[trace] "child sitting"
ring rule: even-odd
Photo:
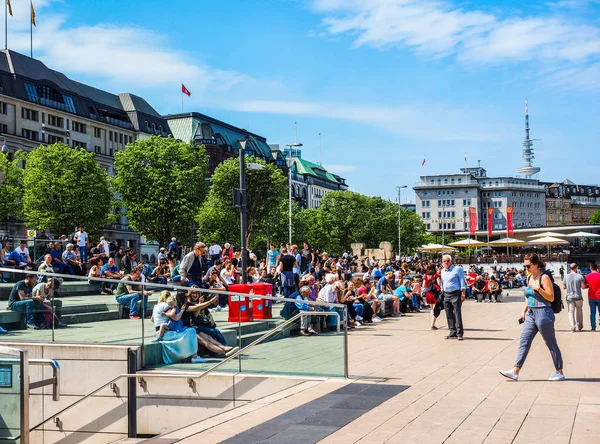
[[[170,319],[165,313],[172,308],[175,304],[175,297],[173,299],[168,290],[163,290],[159,296],[158,302],[153,309],[153,313],[151,319],[154,324],[155,328],[157,332],[156,337],[153,342],[161,341],[164,335],[165,331],[169,330],[168,323]],[[172,298],[172,305],[170,307],[167,301],[168,298]]]
[[[423,308],[423,299],[421,294],[422,292],[422,282],[420,278],[415,278],[412,282],[411,288],[412,290],[412,294],[411,298],[413,307],[419,310]]]

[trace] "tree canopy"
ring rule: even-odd
[[[78,148],[71,148],[61,142],[52,145],[40,146],[27,155],[23,178],[24,195],[23,200],[24,214],[28,224],[34,228],[49,230],[62,234],[72,232],[77,225],[83,224],[89,232],[97,231],[110,221],[110,213],[113,206],[113,197],[109,184],[107,172],[96,162],[94,154]]]
[[[600,210],[598,211],[596,211],[592,216],[589,221],[590,224],[596,224],[600,225]]]
[[[126,149],[115,154],[116,176],[114,180],[114,186],[126,208],[126,213],[130,226],[139,232],[149,240],[157,241],[162,245],[166,245],[172,236],[179,237],[187,241],[191,240],[191,230],[194,220],[206,194],[206,180],[208,159],[203,146],[197,146],[179,141],[171,137],[165,138],[153,135],[150,139],[144,139],[128,145]]]
[[[4,155],[0,155],[0,220],[5,220],[9,217],[13,217],[20,218],[23,213],[23,197],[24,193],[23,182],[23,171],[18,164],[25,158],[25,153],[21,152],[17,152],[12,162]]]
[[[258,243],[251,244],[254,235],[258,235],[261,242],[265,239],[267,227],[278,229],[282,224],[282,220],[287,213],[281,212],[287,201],[287,192],[286,178],[274,164],[268,164],[261,159],[251,156],[246,156],[246,163],[257,163],[263,165],[263,169],[246,169],[247,208],[247,245],[258,245]],[[218,165],[212,177],[209,193],[197,216],[197,221],[199,225],[198,237],[205,241],[215,240],[232,242],[239,246],[240,234],[240,222],[239,209],[234,207],[232,193],[233,188],[239,188],[239,158],[230,158]]]

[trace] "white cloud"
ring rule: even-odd
[[[455,55],[458,59],[472,63],[536,60],[551,61],[581,62],[600,58],[600,29],[595,25],[588,25],[571,17],[563,18],[559,15],[548,17],[505,17],[478,10],[465,10],[447,2],[432,0],[313,0],[313,10],[325,15],[322,24],[326,31],[333,35],[350,34],[355,36],[354,45],[381,48],[396,46],[410,49],[417,53],[435,56]]]
[[[118,89],[112,92],[134,91],[138,89],[162,87],[178,91],[179,83],[183,81],[192,93],[192,101],[200,101],[209,90],[212,94],[228,91],[243,84],[251,84],[258,81],[236,71],[217,69],[199,60],[197,55],[174,49],[163,35],[136,26],[118,26],[101,23],[93,25],[72,26],[66,17],[53,14],[48,6],[52,0],[36,0],[37,26],[33,31],[33,56],[43,61],[51,68],[64,72],[74,78],[89,77],[98,82],[104,82],[103,86]],[[29,23],[29,7],[13,1],[14,17],[8,17],[8,47],[29,56],[30,48]],[[2,22],[0,29],[5,30]]]
[[[237,111],[339,119],[377,127],[393,134],[422,140],[441,141],[462,141],[477,142],[506,140],[507,134],[514,133],[515,128],[508,128],[496,122],[496,118],[483,110],[468,110],[453,108],[437,104],[414,104],[394,107],[376,106],[361,104],[321,102],[305,102],[255,100],[251,101],[241,101],[231,105]]]

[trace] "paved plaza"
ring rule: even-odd
[[[554,371],[548,350],[540,337],[536,338],[518,382],[509,381],[498,374],[498,369],[511,368],[515,359],[520,331],[518,320],[523,304],[517,289],[502,303],[476,303],[470,300],[464,304],[465,338],[463,342],[443,339],[447,333],[445,320],[440,319],[438,332],[429,329],[429,313],[410,314],[399,319],[386,319],[384,323],[354,330],[350,338],[350,370],[354,383],[403,386],[408,387],[340,428],[325,429],[324,443],[447,443],[466,444],[553,443],[600,443],[600,424],[597,420],[600,409],[600,333],[589,332],[588,307],[584,307],[585,331],[573,333],[569,330],[566,310],[557,315],[557,338],[563,354],[567,381],[550,383],[546,380]],[[329,380],[324,382],[309,381],[284,393],[277,393],[253,405],[247,405],[172,434],[187,443],[223,441],[292,410],[296,412],[312,408],[311,402],[346,385],[345,380]],[[281,442],[277,435],[263,442]],[[310,442],[299,438],[287,442]],[[338,409],[338,415],[344,415],[344,410]]]

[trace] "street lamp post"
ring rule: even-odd
[[[396,187],[398,191],[398,255],[400,262],[401,260],[401,189],[403,188],[407,188],[407,186],[405,185],[401,185]]]
[[[257,170],[263,169],[266,167],[260,164],[254,163],[245,164],[245,154],[252,155],[253,151],[246,149],[247,140],[241,140],[240,143],[239,155],[240,177],[240,187],[237,193],[234,188],[234,201],[240,209],[241,244],[241,253],[242,283],[247,283],[247,209],[246,205],[247,201],[246,184],[246,168]]]
[[[291,172],[292,158],[292,147],[300,147],[304,145],[302,143],[294,142],[295,143],[285,144],[288,148],[288,183],[289,191],[288,189],[289,207],[289,239],[288,239],[290,246],[292,243],[292,176]]]

